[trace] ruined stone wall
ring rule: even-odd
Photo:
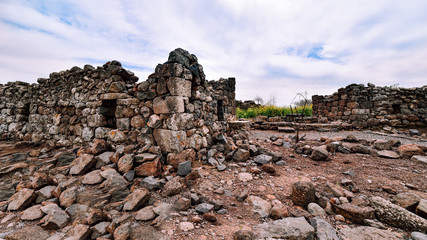
[[[376,87],[372,84],[368,84],[368,86],[353,84],[344,88],[340,88],[336,93],[326,96],[321,96],[315,95],[312,97],[313,103],[313,115],[317,116],[321,122],[334,121],[343,120],[341,121],[352,123],[353,127],[393,126],[426,126],[427,122],[427,86],[419,88]]]
[[[104,139],[113,146],[130,143],[139,144],[141,153],[152,147],[157,147],[166,155],[170,153],[178,154],[189,148],[191,155],[214,144],[215,139],[227,130],[227,121],[234,118],[236,105],[235,100],[235,78],[230,78],[217,81],[206,81],[202,66],[198,62],[196,57],[181,49],[177,49],[170,53],[168,61],[157,66],[154,73],[150,75],[146,81],[137,84],[138,79],[133,73],[122,68],[120,62],[114,61],[97,68],[87,65],[82,69],[77,67],[57,73],[51,73],[48,79],[38,79],[38,84],[32,84],[17,82],[0,85],[0,136],[2,140],[31,141],[37,143],[45,142],[52,146],[91,145],[94,139]]]

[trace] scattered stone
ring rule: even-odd
[[[238,175],[238,179],[243,182],[251,181],[253,178],[251,174],[250,173],[242,172],[244,173],[239,173]]]
[[[355,144],[357,145],[353,145],[350,147],[350,151],[354,153],[366,154],[370,154],[371,153],[371,149],[369,147],[362,144]]]
[[[170,180],[164,185],[163,189],[163,193],[168,196],[172,196],[177,194],[181,192],[185,187],[182,182],[182,178],[178,176]]]
[[[316,217],[316,216],[321,217],[327,216],[326,215],[326,214],[323,208],[321,208],[318,204],[314,203],[309,203],[307,207],[307,211],[312,215]]]
[[[260,224],[256,227],[258,228],[260,233],[259,236],[262,239],[276,238],[285,239],[294,239],[309,240],[314,239],[315,232],[313,227],[302,217],[298,218],[288,218],[277,220],[271,222]]]
[[[58,205],[54,204],[48,204],[48,205],[41,207],[42,212],[46,213],[47,214],[40,222],[42,227],[47,230],[59,229],[64,227],[67,223],[69,219],[69,217],[67,213],[61,209]]]
[[[206,203],[200,203],[202,204],[198,204],[195,209],[198,212],[202,213],[206,213],[210,211],[214,208],[214,205]]]
[[[416,209],[416,213],[420,216],[426,219],[427,219],[427,200],[423,199],[421,199]]]
[[[381,229],[387,229],[387,227],[376,219],[365,219],[363,222],[365,225],[376,228]]]
[[[423,155],[425,155],[423,151],[415,144],[406,144],[408,145],[403,145],[399,146],[398,150],[400,154],[400,156],[406,158],[410,158],[415,155],[425,156]]]
[[[427,166],[427,156],[426,156],[415,155],[411,157],[411,160],[421,163],[426,164]]]
[[[92,231],[89,226],[82,224],[78,224],[72,228],[67,234],[68,235],[74,240],[83,240],[87,239],[91,236],[92,232]]]
[[[256,234],[253,232],[249,230],[240,230],[238,231],[233,233],[233,240],[256,240],[257,238]]]
[[[412,232],[411,235],[412,240],[427,240],[427,234],[426,234],[419,232]]]
[[[55,181],[49,176],[43,173],[36,172],[33,179],[32,184],[32,186],[34,189],[38,189],[48,185],[54,185],[55,183]]]
[[[261,154],[261,155],[256,156],[254,160],[254,162],[255,162],[262,165],[271,162],[273,157],[265,154]]]
[[[132,193],[125,198],[124,203],[123,210],[126,211],[134,211],[139,209],[145,205],[150,197],[150,193],[147,189],[143,188],[138,188],[140,189],[135,189]]]
[[[314,148],[312,153],[311,154],[310,158],[315,161],[326,161],[330,160],[328,150],[327,152],[326,146],[322,146]]]
[[[343,203],[345,204],[335,205],[334,204],[334,208],[336,213],[341,215],[355,223],[363,223],[364,218],[365,219],[374,219],[375,217],[375,211],[373,208],[369,207],[361,207],[357,205],[350,203]]]
[[[257,196],[249,196],[246,200],[246,201],[252,209],[253,212],[257,215],[262,218],[264,218],[270,215],[270,211],[272,207],[270,203],[267,201]]]
[[[381,150],[383,151],[379,151],[378,150],[377,155],[380,157],[392,159],[396,159],[400,158],[400,155],[397,153],[393,151],[387,150]]]
[[[103,179],[100,173],[101,173],[101,170],[95,170],[90,172],[85,175],[84,176],[82,182],[83,184],[92,185],[96,184],[101,183]]]
[[[35,205],[31,207],[26,209],[21,216],[21,220],[26,220],[30,221],[38,219],[42,217],[43,217],[43,212],[40,210],[41,206],[42,205]]]
[[[66,208],[70,206],[76,201],[77,197],[77,187],[75,186],[70,188],[69,188],[64,191],[60,194],[59,201],[61,206]]]
[[[188,210],[191,206],[191,200],[187,198],[182,197],[178,199],[175,204],[175,209],[179,211],[184,211]]]
[[[27,226],[23,228],[12,232],[11,233],[6,235],[5,238],[7,240],[33,240],[48,239],[50,234],[49,232],[45,230],[38,226]],[[2,234],[0,234],[0,238],[2,238]]]
[[[217,222],[217,218],[216,217],[213,213],[205,213],[204,215],[203,213],[203,218],[208,221],[212,223],[216,223]]]
[[[35,190],[23,188],[25,189],[22,189],[11,197],[7,210],[12,211],[19,211],[24,209],[28,206],[35,200],[37,196],[34,191]]]
[[[72,162],[72,166],[69,172],[71,176],[72,175],[78,175],[83,174],[87,172],[95,165],[96,161],[96,160],[93,155],[86,154],[82,154],[81,156],[76,159]]]
[[[168,218],[173,211],[174,209],[174,205],[172,204],[170,204],[163,202],[160,203],[152,209],[158,216],[159,214],[158,220],[160,221]]]
[[[348,227],[343,228],[338,231],[338,236],[343,240],[364,240],[368,239],[383,240],[400,240],[404,238],[401,235],[397,233],[370,227],[361,226],[361,227],[352,228]]]
[[[122,156],[117,163],[118,168],[119,172],[124,173],[128,172],[129,171],[133,168],[134,157],[133,154],[126,154]]]
[[[182,162],[178,164],[177,173],[180,176],[184,177],[188,175],[192,170],[191,161],[184,161],[186,162]]]
[[[329,182],[326,182],[325,186],[323,190],[323,193],[336,197],[340,197],[344,196],[344,194],[343,189]]]
[[[141,186],[151,191],[154,190],[159,189],[161,187],[160,183],[157,179],[152,176],[147,176],[149,177],[144,178],[142,182],[141,181]]]
[[[179,224],[179,228],[180,230],[185,232],[190,231],[194,229],[194,225],[190,222],[180,222]]]
[[[334,228],[327,222],[325,220],[318,217],[316,217],[311,219],[310,218],[310,223],[313,227],[316,233],[316,239],[321,240],[340,240],[340,239],[337,235],[337,234]]]
[[[412,231],[418,231],[427,232],[427,220],[421,217],[416,215],[401,207],[391,203],[391,202],[380,197],[373,197],[369,200],[373,206],[375,210],[375,215],[380,221],[393,226],[407,230]]]
[[[280,205],[274,205],[271,209],[270,213],[270,217],[275,220],[289,217],[289,212],[286,206]]]
[[[153,210],[154,207],[152,206],[148,206],[141,209],[137,212],[136,211],[135,219],[141,221],[147,221],[155,218],[156,216],[155,212]]]
[[[276,172],[276,168],[271,164],[265,164],[261,166],[261,169],[268,173],[273,174],[277,173]]]
[[[122,224],[114,230],[114,235],[113,233],[114,239],[115,240],[125,240],[129,239],[130,231],[130,222]]]
[[[91,239],[96,239],[106,234],[107,232],[106,230],[107,226],[111,223],[107,222],[101,222],[92,227],[92,232]]]
[[[315,202],[315,195],[316,191],[314,185],[310,182],[304,181],[300,181],[295,183],[292,185],[292,200],[295,205],[300,206],[306,208],[309,203],[314,202]]]
[[[247,150],[239,148],[233,155],[233,160],[234,160],[238,162],[243,162],[247,160],[250,156],[250,152]]]

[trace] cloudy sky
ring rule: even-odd
[[[225,77],[237,77],[237,99],[252,99],[258,95],[266,101],[275,99],[277,105],[288,105],[297,93],[307,91],[309,95],[318,94],[330,94],[351,83],[372,83],[383,86],[397,84],[402,87],[427,86],[427,0],[321,0],[167,0],[125,0],[121,1],[99,0],[72,0],[68,1],[46,0],[35,1],[13,0],[0,0],[0,83],[19,80],[33,83],[40,77],[48,77],[49,73],[87,64],[99,66],[110,60],[117,60],[143,80],[152,72],[157,64],[165,62],[171,50],[181,47],[196,55],[203,66],[209,80]]]

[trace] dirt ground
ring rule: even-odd
[[[331,161],[323,162],[316,162],[305,156],[295,153],[294,149],[281,146],[274,146],[267,139],[272,136],[287,136],[293,134],[285,134],[272,131],[251,131],[251,141],[265,148],[275,152],[280,152],[287,164],[280,166],[275,166],[277,173],[272,175],[263,171],[256,172],[256,164],[228,162],[226,171],[219,172],[213,167],[198,162],[193,168],[200,168],[203,178],[191,188],[191,192],[195,192],[207,198],[222,201],[226,213],[222,214],[214,213],[218,220],[215,224],[202,220],[198,223],[195,217],[199,216],[194,210],[179,212],[155,227],[163,234],[168,236],[172,239],[231,239],[234,232],[243,229],[252,229],[257,224],[272,220],[268,218],[264,219],[255,216],[247,203],[237,201],[235,196],[247,188],[250,195],[255,195],[267,200],[280,200],[289,208],[296,208],[291,201],[291,187],[294,182],[305,180],[312,181],[317,191],[321,191],[327,181],[338,185],[343,178],[351,179],[358,190],[357,196],[380,196],[386,199],[391,200],[395,193],[412,192],[427,200],[427,170],[426,165],[407,159],[388,159],[366,154],[348,154],[336,153],[331,157]],[[4,167],[5,160],[17,152],[28,152],[36,147],[28,145],[18,145],[2,141],[0,145],[0,169]],[[380,135],[361,132],[344,132],[328,133],[306,132],[306,139],[315,139],[321,136],[332,137],[340,136],[345,137],[350,133],[360,138],[376,138]],[[177,225],[181,222],[194,222],[195,229],[187,232],[180,231]],[[353,225],[349,222],[336,222],[332,215],[328,215],[327,219],[337,230],[346,225]],[[253,180],[245,182],[238,180],[238,174],[242,172],[252,172]],[[427,147],[427,143],[421,138],[399,138],[409,143],[416,143]],[[398,229],[389,228],[405,236],[409,234]],[[4,225],[0,225],[0,233],[8,231]],[[149,226],[154,224],[144,221],[141,226]],[[350,171],[351,175],[343,174]],[[389,138],[391,136],[381,136]],[[36,222],[27,224],[36,224]]]

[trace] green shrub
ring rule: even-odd
[[[288,107],[279,107],[270,105],[268,106],[263,106],[254,108],[250,108],[246,110],[241,109],[237,107],[236,112],[237,118],[255,118],[258,116],[265,116],[269,117],[286,116],[287,114],[296,113],[304,113],[305,116],[311,116],[312,114],[312,105],[306,106],[305,109],[301,106],[292,109],[292,110]]]

